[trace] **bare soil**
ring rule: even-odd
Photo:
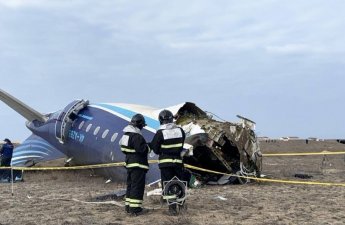
[[[187,200],[188,210],[177,216],[168,216],[167,211],[167,206],[160,203],[158,196],[145,197],[143,206],[154,209],[150,214],[130,218],[119,205],[124,203],[119,199],[118,205],[105,202],[91,204],[90,199],[125,188],[125,183],[106,183],[102,177],[91,177],[89,171],[43,171],[31,172],[27,171],[24,177],[26,181],[14,183],[12,196],[12,184],[0,183],[0,225],[11,225],[62,224],[66,225],[87,224],[106,224],[110,225],[129,224],[157,224],[176,225],[199,224],[337,224],[345,224],[345,187],[333,186],[290,184],[284,184],[268,182],[253,182],[243,185],[233,185],[215,186],[207,185],[194,189],[190,189]],[[345,183],[345,155],[300,156],[263,157],[263,173],[274,179]],[[261,142],[262,153],[296,152],[345,151],[345,146],[334,141],[326,141],[322,142],[310,141],[308,145],[303,141],[293,141],[279,142]],[[296,178],[294,174],[305,174],[313,177],[310,179]]]

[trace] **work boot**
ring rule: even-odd
[[[141,208],[141,210],[134,212],[129,213],[132,215],[130,216],[138,216],[146,214],[151,210],[145,208]]]
[[[172,204],[170,205],[169,206],[169,214],[173,216],[176,216],[178,213],[177,209],[177,205],[176,204]]]

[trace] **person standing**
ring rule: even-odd
[[[13,149],[14,147],[11,141],[7,138],[5,138],[4,141],[5,142],[2,147],[0,151],[1,157],[1,166],[4,167],[10,167],[11,165],[11,161],[13,153]],[[1,174],[1,177],[0,175],[1,180],[10,181],[10,169],[0,170]]]
[[[182,128],[178,127],[173,121],[173,115],[171,111],[167,110],[162,110],[159,114],[159,118],[160,126],[152,140],[150,145],[153,150],[155,154],[159,155],[159,166],[161,173],[161,179],[162,187],[163,191],[165,182],[169,181],[176,176],[178,179],[182,180],[183,174],[183,163],[181,153],[183,151],[183,147],[185,139],[185,133]],[[175,214],[177,213],[176,208],[176,204],[170,204],[169,209],[170,213]],[[163,199],[168,199],[170,196],[163,196]]]
[[[128,126],[123,129],[124,134],[121,139],[119,143],[122,151],[126,156],[125,160],[127,172],[127,184],[126,197],[125,208],[126,212],[134,216],[137,216],[148,212],[148,209],[142,208],[143,198],[145,186],[145,177],[147,172],[149,168],[148,160],[148,156],[149,148],[144,138],[141,133],[141,131],[146,125],[145,119],[142,114],[137,114],[132,117],[131,121]]]

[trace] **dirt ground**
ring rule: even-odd
[[[102,177],[90,177],[89,171],[38,171],[38,172],[25,172],[25,181],[14,183],[12,196],[12,184],[0,183],[0,225],[11,225],[62,224],[66,225],[87,224],[105,224],[109,225],[130,224],[157,224],[176,225],[199,224],[309,224],[345,224],[345,187],[339,186],[306,185],[296,184],[285,184],[266,182],[253,182],[243,185],[205,186],[189,190],[187,201],[188,207],[187,211],[177,216],[167,216],[167,205],[161,205],[158,196],[145,197],[143,206],[155,209],[146,216],[132,217],[125,214],[123,207],[105,202],[99,203],[90,203],[89,199],[124,188],[125,184],[113,183],[105,184]],[[340,155],[319,156],[305,156],[263,157],[263,173],[272,178],[288,180],[311,181],[345,183],[345,155]],[[290,141],[286,142],[261,142],[262,153],[296,152],[345,151],[345,146],[334,141],[328,141],[320,142],[312,141],[307,144],[303,141]],[[311,179],[295,178],[295,173],[311,175]],[[124,203],[118,200],[119,205]]]

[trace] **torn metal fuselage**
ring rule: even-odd
[[[176,123],[182,127],[186,134],[186,138],[185,143],[189,144],[193,146],[193,154],[188,157],[184,157],[184,163],[205,169],[230,174],[235,174],[245,176],[252,176],[259,177],[262,166],[262,156],[257,138],[254,129],[255,123],[249,119],[239,116],[241,121],[239,123],[223,122],[214,119],[192,103],[187,103],[176,113]],[[216,182],[224,176],[219,174],[201,171],[192,169],[191,172],[204,182]],[[225,183],[234,183],[238,182],[242,183],[243,179],[232,176],[227,176]]]

